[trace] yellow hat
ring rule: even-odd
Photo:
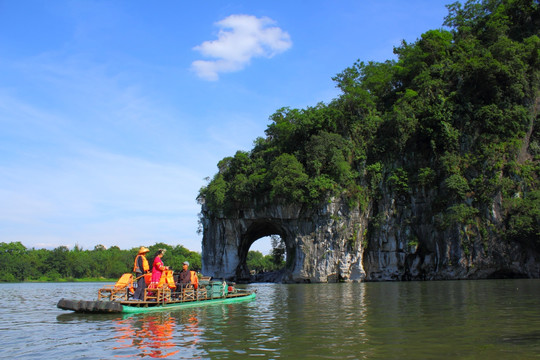
[[[141,254],[146,253],[150,251],[149,249],[143,246],[141,246],[139,250],[138,254]]]

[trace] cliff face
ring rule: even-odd
[[[481,279],[495,277],[540,277],[540,254],[524,247],[520,244],[503,242],[492,234],[482,234],[475,224],[457,224],[442,228],[434,214],[433,203],[436,194],[426,193],[419,189],[406,199],[394,196],[390,189],[386,189],[381,198],[370,204],[365,212],[350,208],[337,198],[315,210],[292,205],[287,206],[276,204],[263,205],[254,203],[253,208],[237,211],[233,216],[221,216],[212,214],[203,206],[202,216],[203,232],[202,264],[204,273],[216,277],[239,281],[250,279],[246,263],[247,252],[252,243],[262,237],[277,234],[285,241],[287,256],[287,268],[272,280],[283,282],[309,282],[411,280],[463,279]],[[501,221],[500,207],[495,202],[489,216],[494,224]]]
[[[388,192],[378,204],[378,212],[384,219],[372,230],[368,246],[364,252],[364,267],[366,271],[366,280],[432,280],[455,279],[480,279],[504,277],[531,277],[536,278],[540,276],[540,257],[538,252],[517,243],[503,242],[494,232],[482,232],[476,223],[464,223],[443,227],[434,215],[433,202],[434,194],[426,194],[421,191],[410,197],[410,202],[397,201]],[[503,218],[500,212],[500,206],[495,202],[488,216],[492,224],[500,223]]]
[[[356,211],[349,211],[341,202],[333,202],[315,210],[293,205],[280,205],[258,206],[254,204],[254,209],[245,209],[232,216],[211,216],[203,205],[203,233],[202,256],[203,273],[220,278],[243,280],[250,278],[245,262],[249,248],[253,242],[262,237],[272,235],[279,235],[285,243],[287,256],[286,270],[273,280],[287,282],[322,282],[335,281],[339,278],[348,281],[360,281],[366,277],[362,262],[363,248],[361,244],[362,235],[366,228],[366,217]]]

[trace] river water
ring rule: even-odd
[[[77,314],[55,308],[59,298],[95,300],[102,283],[44,283],[0,284],[0,359],[114,359],[137,358],[198,359],[511,359],[540,359],[540,280],[487,280],[483,281],[399,282],[347,284],[252,284],[244,287],[257,290],[257,299],[251,302],[215,305],[181,310],[128,316],[119,314]]]

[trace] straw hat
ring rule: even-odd
[[[149,249],[143,246],[141,246],[139,250],[138,254],[142,254],[147,253],[150,251]]]

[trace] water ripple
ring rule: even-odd
[[[251,358],[274,359],[308,358],[313,359],[336,359],[501,358],[518,359],[535,357],[540,351],[540,280],[513,280],[505,281],[338,284],[300,284],[296,285],[260,284],[247,286],[258,291],[257,300],[248,303],[226,304],[174,311],[135,315],[107,314],[76,314],[56,309],[58,298],[95,299],[100,283],[24,284],[0,284],[0,327],[4,355],[19,359],[61,358],[66,359],[158,358],[179,359],[242,359]]]

